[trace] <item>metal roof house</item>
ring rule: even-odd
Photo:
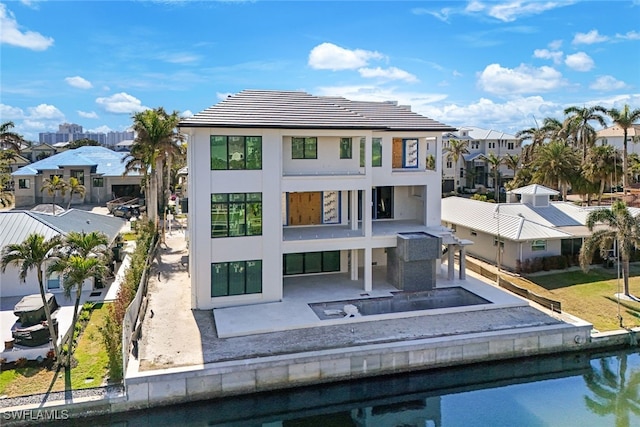
[[[135,171],[124,176],[127,153],[120,153],[101,146],[84,146],[76,149],[68,150],[62,152],[24,166],[11,174],[15,183],[15,202],[17,207],[24,207],[53,201],[46,191],[42,192],[43,180],[59,174],[67,183],[70,177],[76,177],[85,188],[86,192],[84,198],[74,195],[73,204],[92,203],[99,204],[120,196],[138,196],[140,192],[141,175]],[[62,203],[62,199],[58,196],[57,201]]]
[[[441,165],[441,135],[456,129],[391,102],[365,102],[336,97],[324,97],[293,91],[245,90],[180,122],[179,127],[189,137],[188,172],[190,275],[192,282],[192,308],[200,309],[281,301],[291,280],[312,277],[316,287],[332,281],[333,274],[342,274],[353,283],[356,295],[370,291],[375,287],[373,271],[389,272],[390,257],[402,232],[441,233],[441,167],[428,170],[425,161],[431,153]]]
[[[475,243],[466,250],[469,254],[492,263],[498,263],[498,241],[501,240],[500,261],[501,266],[513,270],[517,269],[517,264],[526,260],[545,256],[564,255],[574,256],[578,254],[584,238],[592,234],[585,225],[588,214],[599,207],[582,207],[569,202],[552,202],[550,197],[558,194],[558,191],[536,184],[512,190],[511,194],[521,196],[519,201],[508,203],[490,203],[459,197],[449,197],[442,200],[442,224],[453,229],[459,238],[471,240]],[[636,208],[629,208],[633,215],[639,215],[640,209]]]
[[[105,233],[112,245],[126,223],[123,219],[94,213],[81,210],[71,209],[59,215],[52,215],[38,212],[13,210],[0,212],[0,250],[9,244],[18,244],[23,242],[29,234],[35,233],[43,235],[46,240],[59,235],[63,236],[72,231],[87,232],[97,231]],[[0,293],[2,297],[27,295],[39,292],[39,287],[35,272],[28,273],[25,284],[20,282],[18,271],[14,266],[9,265],[4,273],[0,273]],[[46,291],[51,292],[62,292],[62,279],[56,275],[46,278]],[[88,290],[91,284],[85,284]]]

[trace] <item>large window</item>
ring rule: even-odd
[[[30,179],[18,179],[18,188],[21,189],[29,189],[30,187]]]
[[[317,137],[292,137],[292,159],[317,159]]]
[[[340,251],[326,251],[324,252],[313,252],[301,253],[283,254],[283,275],[305,274],[340,271]]]
[[[211,238],[228,237],[249,236],[262,234],[262,197],[261,193],[224,193],[211,195]]]
[[[352,157],[352,138],[341,138],[340,141],[340,158],[343,159],[351,159]]]
[[[382,167],[382,138],[372,138],[372,167]],[[361,138],[360,147],[360,167],[365,167],[365,138]]]
[[[211,170],[258,170],[262,169],[262,138],[259,136],[210,136],[210,143]]]
[[[546,250],[546,240],[535,240],[531,242],[531,250],[534,251],[542,251]]]
[[[217,297],[236,295],[262,293],[262,260],[252,260],[250,261],[240,261],[216,263],[211,263],[211,297]]]
[[[72,170],[74,169],[70,170],[70,177],[75,178],[77,179],[80,185],[84,185],[84,171],[82,170]]]

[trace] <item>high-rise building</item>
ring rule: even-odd
[[[76,124],[64,123],[59,125],[58,132],[49,132],[39,133],[39,143],[46,143],[51,145],[62,142],[69,142],[84,139],[89,139],[94,140],[105,146],[113,147],[118,143],[125,140],[131,140],[135,137],[133,131],[111,131],[107,133],[101,132],[83,132],[83,126]]]

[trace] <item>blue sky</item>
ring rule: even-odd
[[[481,1],[354,1],[350,2],[274,1],[26,1],[0,1],[0,121],[14,121],[16,131],[35,141],[39,132],[56,131],[60,122],[76,123],[91,131],[126,130],[135,111],[161,106],[190,116],[243,89],[303,90],[315,95],[336,95],[355,100],[394,100],[412,107],[415,111],[452,126],[473,126],[510,132],[533,127],[545,117],[562,118],[564,107],[598,104],[607,107],[640,106],[640,0],[618,1],[539,0]]]

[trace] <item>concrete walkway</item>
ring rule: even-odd
[[[296,297],[287,298],[287,284],[285,284],[285,298],[283,302],[214,310],[215,317],[211,310],[190,310],[191,290],[187,269],[181,262],[188,251],[184,233],[175,229],[166,237],[166,247],[161,245],[150,276],[147,311],[142,327],[142,335],[139,344],[139,360],[133,360],[133,369],[142,371],[203,364],[222,361],[389,342],[472,334],[489,331],[511,331],[564,323],[562,316],[533,307],[528,301],[512,295],[470,272],[465,283],[477,293],[491,295],[490,300],[500,302],[492,308],[462,308],[455,311],[433,311],[429,314],[416,315],[415,312],[398,318],[356,318],[342,324],[323,323],[319,320],[312,324],[296,325],[278,323],[283,313],[295,316],[291,311]],[[438,277],[438,288],[447,280]],[[462,280],[447,285],[460,285]],[[220,330],[227,331],[221,338]]]

